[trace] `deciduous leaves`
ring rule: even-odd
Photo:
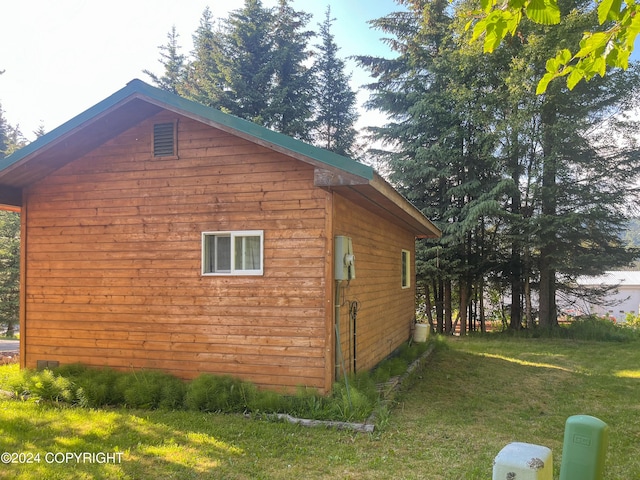
[[[583,79],[587,81],[597,74],[603,77],[609,67],[627,68],[636,37],[640,31],[640,5],[634,0],[594,0],[597,11],[598,23],[592,32],[585,32],[578,51],[574,53],[566,49],[561,50],[547,62],[546,71],[537,86],[537,94],[545,93],[550,82],[559,77],[566,77],[567,87],[571,90]],[[472,13],[474,18],[467,23],[467,30],[473,25],[472,42],[484,37],[484,53],[494,52],[508,34],[515,35],[524,16],[536,23],[544,25],[554,25],[560,23],[560,10],[556,0],[509,0],[500,2],[496,0],[480,0],[480,8]]]

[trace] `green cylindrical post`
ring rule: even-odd
[[[606,453],[608,442],[608,425],[599,419],[588,415],[576,415],[569,417],[566,421],[560,473],[560,480],[603,480],[603,476]]]

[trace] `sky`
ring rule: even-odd
[[[182,53],[188,55],[192,48],[192,38],[205,8],[209,6],[214,16],[224,18],[230,11],[243,7],[243,0],[0,0],[0,71],[6,71],[0,77],[0,103],[7,121],[13,126],[17,125],[28,140],[36,138],[33,132],[42,125],[46,131],[50,131],[123,87],[135,77],[152,84],[144,69],[161,74],[164,68],[158,61],[160,54],[158,47],[167,43],[167,34],[175,24]],[[293,7],[315,15],[307,27],[315,31],[324,19],[327,6],[331,6],[332,17],[336,19],[332,30],[342,58],[354,55],[370,55],[391,56],[391,52],[381,39],[384,33],[370,28],[367,22],[400,9],[395,0],[293,0]],[[367,74],[350,61],[346,70],[352,74],[352,88],[359,91],[358,100],[361,105],[367,98],[369,93],[359,88],[370,80]],[[383,118],[379,113],[362,111],[358,127],[380,124]],[[264,6],[275,6],[278,0],[263,0]],[[637,50],[632,58],[640,58]]]
[[[152,84],[144,69],[162,75],[159,46],[167,44],[167,34],[175,24],[182,53],[188,55],[192,48],[192,38],[205,8],[209,6],[214,16],[223,18],[231,11],[242,7],[245,0],[0,0],[0,71],[6,71],[0,77],[0,101],[6,120],[13,126],[18,125],[27,139],[34,140],[34,131],[42,124],[46,132],[50,131],[123,87],[135,77]],[[380,39],[382,33],[369,28],[367,21],[400,9],[394,0],[294,0],[293,7],[315,15],[307,27],[318,32],[318,24],[324,20],[327,5],[331,5],[331,13],[334,18],[333,33],[343,58],[352,55],[390,55],[389,50]],[[353,89],[357,89],[369,80],[365,73],[350,63],[347,71],[352,74]],[[278,0],[263,0],[263,6],[275,6]],[[366,100],[367,92],[360,92],[359,102]],[[361,120],[368,125],[375,123],[375,118]]]

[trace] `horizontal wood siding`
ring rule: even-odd
[[[28,190],[28,233],[26,251],[26,365],[33,368],[38,360],[58,360],[61,364],[80,362],[96,366],[162,369],[184,378],[192,378],[203,372],[237,375],[268,388],[292,388],[302,383],[325,391],[326,382],[326,208],[329,193],[313,186],[313,167],[205,125],[182,117],[178,119],[178,157],[152,157],[152,125],[177,119],[165,112],[122,134],[96,150],[59,170]],[[201,276],[201,231],[264,230],[264,276]]]
[[[377,216],[337,194],[334,197],[334,234],[352,237],[356,276],[348,285],[344,281],[341,293],[341,348],[347,370],[353,371],[353,346],[356,345],[356,371],[371,369],[409,338],[412,324],[415,317],[414,261],[415,241],[413,234]],[[411,252],[411,287],[403,289],[401,285],[401,253],[403,249]],[[357,300],[360,305],[356,322],[356,337],[353,336],[353,326],[346,302]]]

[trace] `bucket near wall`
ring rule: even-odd
[[[413,336],[413,340],[418,343],[425,343],[429,337],[430,329],[430,325],[422,323],[416,323]]]

